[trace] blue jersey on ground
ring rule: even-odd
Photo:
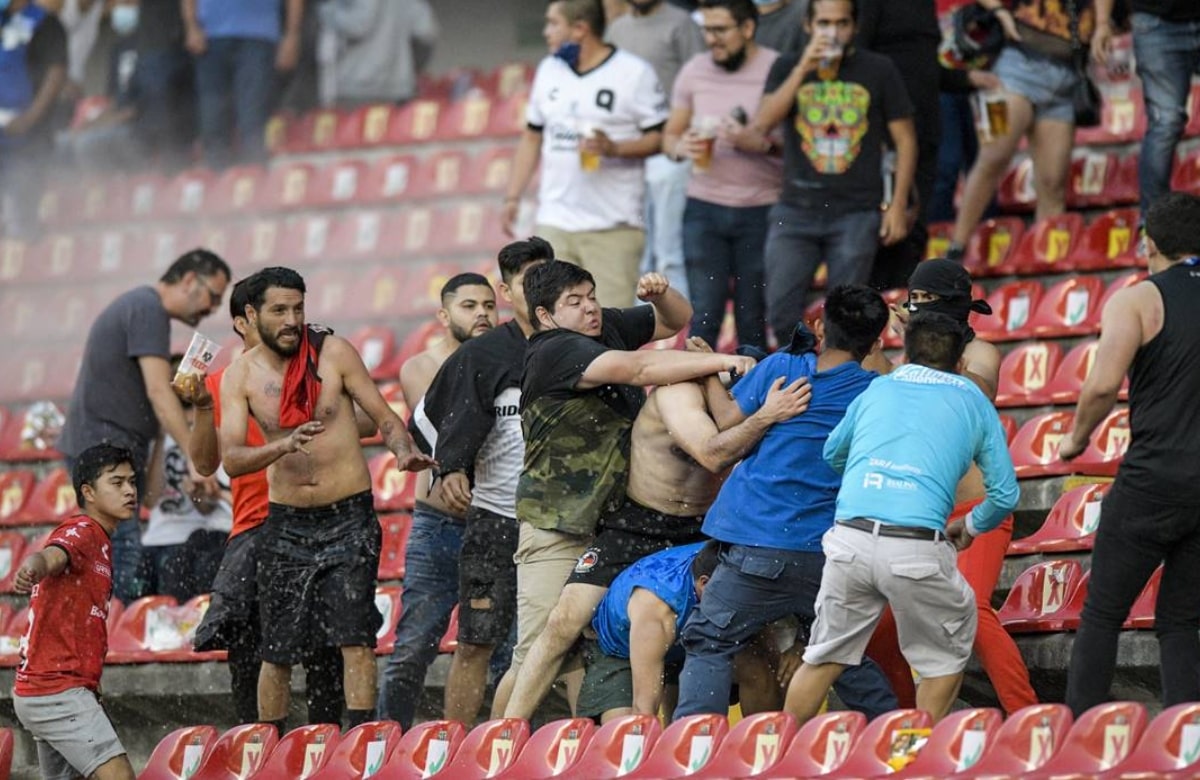
[[[742,412],[749,416],[760,409],[773,382],[783,375],[786,385],[801,377],[808,377],[813,391],[810,406],[804,413],[770,427],[759,443],[730,474],[706,517],[702,530],[706,535],[727,543],[802,551],[821,551],[820,537],[833,525],[837,492],[842,478],[820,457],[827,438],[844,415],[851,402],[878,376],[852,360],[827,371],[817,372],[817,355],[778,352],[765,359],[736,384],[732,393]]]
[[[628,603],[635,589],[642,588],[654,593],[676,613],[676,637],[680,633],[687,618],[697,601],[691,570],[692,562],[704,543],[697,543],[670,548],[641,559],[618,575],[602,600],[592,621],[592,625],[597,634],[599,647],[607,655],[620,658],[630,658],[630,621],[628,613]]]
[[[823,455],[835,470],[845,472],[837,501],[837,519],[864,517],[890,524],[942,529],[954,505],[956,486],[973,461],[983,472],[987,498],[972,512],[971,525],[979,533],[995,527],[1017,506],[1019,491],[1003,428],[994,406],[974,383],[962,376],[917,365],[906,365],[879,379],[850,406],[845,418],[829,437]]]

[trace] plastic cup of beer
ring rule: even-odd
[[[707,173],[711,168],[717,133],[720,121],[716,116],[703,116],[694,121],[692,128],[701,145],[700,153],[693,161],[693,170],[699,173]]]
[[[1009,122],[1008,107],[1004,92],[993,90],[978,93],[976,99],[977,126],[981,140],[985,142],[993,141],[1007,134],[1009,130]]]
[[[842,45],[834,40],[832,40],[827,44],[826,53],[821,59],[818,65],[817,74],[818,79],[822,81],[831,81],[836,79],[841,60],[844,52]]]
[[[219,344],[196,332],[193,337],[176,373],[173,383],[182,385],[198,381],[201,376],[207,374],[221,348]]]
[[[594,137],[597,129],[596,124],[589,122],[582,122],[578,124],[580,165],[582,170],[587,173],[592,173],[598,171],[601,165],[601,154],[587,149],[584,142]]]

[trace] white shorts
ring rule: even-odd
[[[85,688],[73,688],[60,693],[43,696],[13,696],[14,708],[18,719],[36,740],[41,777],[45,780],[71,780],[80,776],[89,777],[103,764],[126,753],[110,721],[93,692]]]

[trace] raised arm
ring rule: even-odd
[[[30,593],[34,585],[48,577],[55,576],[65,570],[69,562],[69,555],[60,547],[51,545],[29,556],[22,564],[15,577],[14,584],[14,590],[17,594],[25,595]]]
[[[973,536],[995,528],[1017,507],[1020,497],[1020,492],[1015,472],[1007,444],[1007,438],[999,419],[994,410],[986,409],[990,415],[982,442],[975,459],[982,473],[986,494],[985,499],[970,512],[964,520],[967,531]]]
[[[584,390],[608,384],[625,384],[637,386],[665,385],[688,381],[724,371],[735,370],[741,373],[749,371],[755,364],[752,358],[719,354],[690,353],[672,350],[644,350],[632,351],[608,350],[589,363],[577,385],[577,389]]]
[[[220,464],[220,449],[215,420],[215,404],[209,383],[215,380],[205,376],[196,376],[185,374],[180,382],[173,383],[172,388],[181,400],[192,405],[194,410],[194,418],[187,446],[188,458],[197,472],[203,476],[210,476],[215,473]]]
[[[676,614],[665,602],[652,592],[643,588],[636,588],[630,598],[627,606],[630,623],[630,659],[632,674],[634,712],[638,714],[657,714],[662,699],[665,656],[675,640],[676,626]]]
[[[685,296],[670,286],[669,282],[664,275],[657,273],[647,273],[639,279],[636,292],[638,299],[651,304],[655,314],[655,323],[654,340],[671,338],[688,325],[693,315],[693,307]]]
[[[238,361],[234,361],[222,377],[220,392],[222,403],[222,417],[218,435],[226,473],[232,478],[263,470],[285,455],[304,450],[305,445],[323,430],[323,424],[315,421],[306,423],[294,429],[290,435],[257,447],[247,446],[246,441],[250,414],[248,400],[244,389],[245,375]]]

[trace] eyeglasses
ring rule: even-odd
[[[720,26],[704,26],[701,28],[704,35],[710,35],[716,37],[721,37],[738,28],[736,25],[722,25]]]

